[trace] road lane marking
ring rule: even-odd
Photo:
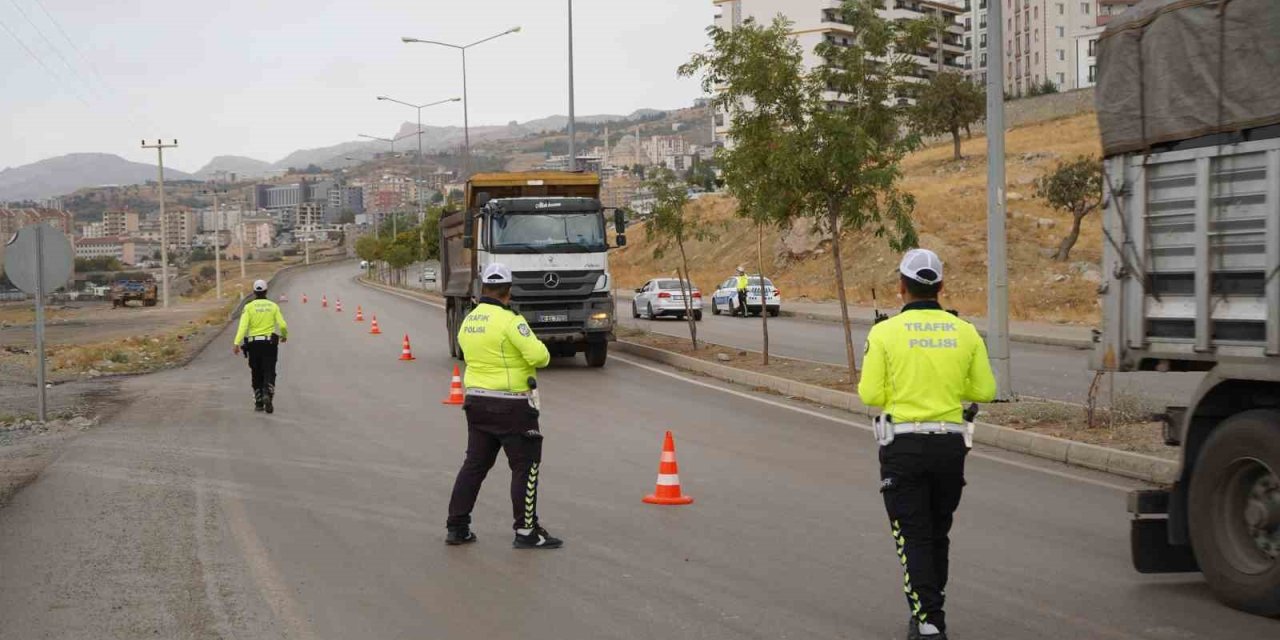
[[[776,401],[757,395],[736,390],[694,379],[690,377],[640,363],[618,355],[610,355],[612,359],[661,375],[699,386],[780,408],[871,432],[871,425],[850,421],[842,418]],[[1124,493],[1132,491],[1135,487],[1122,485],[1009,459],[999,456],[973,451],[969,455],[985,460],[992,461],[1013,467],[1080,482]],[[444,305],[413,296],[387,290],[362,283],[367,287],[392,295],[442,309]]]
[[[847,420],[839,417],[777,401],[757,395],[697,380],[683,375],[640,363],[622,356],[610,355],[612,359],[655,373],[691,384],[765,404],[867,431],[873,431],[870,425]],[[972,450],[971,456],[1004,464],[1010,466],[1077,481],[1121,492],[1127,493],[1135,488],[1056,470],[1042,467]]]

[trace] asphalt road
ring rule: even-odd
[[[459,409],[443,405],[450,369],[438,310],[351,283],[355,268],[344,265],[285,275],[292,340],[283,348],[276,415],[253,414],[244,360],[231,355],[228,335],[186,368],[133,380],[125,386],[135,402],[106,425],[82,435],[0,514],[0,638],[504,638],[641,639],[843,638],[877,640],[902,637],[906,614],[899,568],[879,495],[875,447],[868,433],[845,416],[723,387],[620,356],[602,370],[587,369],[581,359],[558,361],[542,376],[546,443],[540,511],[548,528],[568,541],[562,551],[530,552],[511,549],[505,465],[495,468],[475,514],[479,544],[455,549],[442,544],[447,499],[466,439]],[[1143,577],[1130,570],[1123,494],[1133,483],[997,452],[975,451],[954,537],[949,617],[954,638],[1120,639],[1277,637],[1280,622],[1237,613],[1214,602],[1199,576]],[[698,500],[688,507],[654,507],[639,501],[654,485],[663,430],[674,429],[685,490]],[[351,318],[356,305],[379,319],[385,335],[372,336]],[[400,363],[400,337],[408,331],[418,360]],[[318,308],[320,294],[344,300],[345,314]]]
[[[1014,394],[1081,403],[1085,402],[1094,374],[1088,367],[1089,351],[1015,342],[1011,344]],[[769,318],[771,353],[781,356],[843,365],[846,361],[844,339],[839,324],[785,317]],[[1187,403],[1204,374],[1196,373],[1122,373],[1115,376],[1115,394],[1145,399],[1152,409]],[[698,329],[699,337],[723,345],[758,351],[762,348],[761,320],[757,317],[745,319],[735,316],[712,316],[708,305]],[[677,336],[688,336],[687,323],[675,318],[660,318],[655,321],[631,318],[631,300],[620,300],[618,305],[620,317],[624,325]],[[869,327],[854,326],[853,330],[857,360],[860,367],[862,346]],[[1104,407],[1110,388],[1106,385],[1100,400]]]

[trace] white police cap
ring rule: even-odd
[[[483,284],[512,284],[512,274],[510,268],[501,263],[493,263],[485,266],[480,277]]]
[[[903,256],[899,269],[901,274],[923,284],[932,285],[942,282],[943,278],[943,266],[941,260],[933,251],[917,248],[909,251]]]
[[[253,282],[253,290],[256,292],[264,292],[268,290],[268,285],[266,281],[260,279]]]

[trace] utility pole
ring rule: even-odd
[[[243,220],[243,211],[239,225],[240,262],[240,275],[241,279],[246,278],[246,245],[245,240],[246,230],[246,226]]]
[[[158,179],[161,237],[161,268],[162,290],[162,308],[169,308],[168,249],[167,220],[165,206],[163,150],[167,148],[174,148],[179,145],[175,138],[172,143],[163,143],[160,139],[154,144],[149,144],[143,139],[141,148],[153,148],[157,150],[158,156]]]
[[[204,192],[213,196],[213,206],[215,217],[215,240],[214,240],[216,296],[218,300],[222,300],[222,277],[220,265],[220,257],[221,249],[220,244],[221,232],[223,225],[222,213],[219,206],[219,196],[220,190],[215,187]]]
[[[1002,3],[998,1],[988,3],[989,58],[986,94],[986,120],[988,147],[988,183],[987,188],[988,236],[988,349],[997,384],[997,400],[1013,400],[1009,339],[1007,250],[1005,203],[1006,191],[1004,109],[1004,49]]]
[[[568,99],[569,103],[568,112],[568,137],[569,171],[577,171],[577,164],[575,137],[575,110],[574,87],[574,70],[572,0],[568,0]]]

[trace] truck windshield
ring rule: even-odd
[[[605,241],[603,216],[598,212],[588,213],[539,214],[515,214],[495,215],[490,218],[490,236],[489,251],[496,253],[520,253],[601,252],[607,250]]]

